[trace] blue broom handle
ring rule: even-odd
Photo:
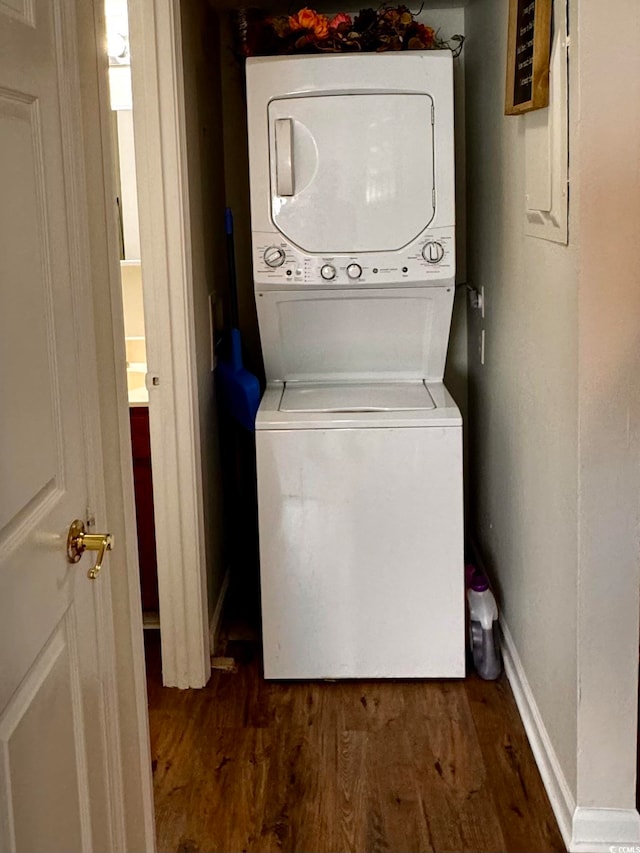
[[[236,329],[239,325],[239,316],[236,267],[235,258],[234,233],[233,215],[231,208],[225,208],[225,225],[229,279],[229,290],[231,313],[231,326]]]
[[[243,368],[242,360],[242,354],[241,337],[239,329],[235,328],[231,328],[231,364],[234,371],[237,372]]]

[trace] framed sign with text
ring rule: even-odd
[[[549,106],[549,68],[551,33],[552,0],[509,0],[509,17],[505,106],[505,115],[515,115]]]

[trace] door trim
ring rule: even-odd
[[[107,190],[113,185],[114,173],[111,146],[107,56],[102,47],[106,42],[106,27],[102,0],[85,3],[75,2],[78,43],[79,88],[82,101],[83,151],[72,151],[72,165],[77,163],[87,192],[72,224],[88,231],[90,252],[82,271],[88,298],[83,301],[83,310],[93,313],[92,323],[97,357],[95,371],[98,381],[90,383],[86,405],[101,425],[101,445],[91,449],[91,466],[102,467],[104,487],[95,498],[95,506],[88,509],[102,528],[114,534],[115,547],[95,588],[102,599],[97,627],[98,641],[109,637],[110,668],[101,696],[109,723],[106,743],[111,780],[112,814],[114,824],[113,851],[155,851],[155,830],[145,664],[140,593],[131,446],[125,366],[124,322],[119,263],[119,234],[115,195]]]
[[[136,159],[148,368],[149,406],[161,632],[163,684],[183,688],[205,686],[211,673],[210,661],[204,512],[191,257],[186,135],[179,0],[137,0],[129,8]]]

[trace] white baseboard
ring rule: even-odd
[[[209,630],[209,635],[210,653],[213,655],[219,631],[225,599],[228,589],[230,577],[230,569],[227,568],[222,582],[215,607],[212,615],[210,619]]]
[[[583,808],[579,806],[575,811],[573,821],[573,834],[569,847],[571,853],[632,853],[640,850],[640,814],[634,809]]]
[[[512,637],[507,625],[501,615],[500,622],[503,642],[502,649],[505,671],[510,684],[540,773],[563,839],[567,848],[571,850],[573,817],[575,809],[575,800],[563,772],[536,703]]]
[[[570,853],[640,853],[640,816],[635,809],[586,808],[576,807],[575,800],[562,770],[536,703],[508,626],[501,616],[500,622],[503,641],[502,649],[505,668],[534,756],[564,841]]]

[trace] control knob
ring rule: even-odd
[[[336,275],[336,270],[334,266],[330,264],[326,264],[321,267],[320,273],[321,277],[325,280],[333,280]]]
[[[440,242],[434,241],[430,241],[425,244],[422,250],[423,257],[428,263],[433,264],[439,263],[443,258],[445,253],[444,248]]]
[[[354,280],[359,278],[362,274],[362,269],[360,265],[356,263],[353,263],[347,266],[347,274],[350,279]]]
[[[274,268],[281,266],[285,260],[285,252],[282,248],[275,246],[271,246],[264,251],[264,260],[267,266]]]

